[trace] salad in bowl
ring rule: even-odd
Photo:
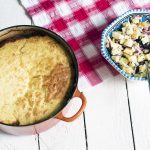
[[[148,10],[130,10],[118,18],[103,31],[102,35],[101,48],[101,52],[102,54],[111,65],[118,70],[121,74],[127,78],[132,79],[145,80],[147,75],[147,63],[149,68],[150,68],[150,17],[149,15],[150,11]]]

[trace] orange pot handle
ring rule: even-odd
[[[81,107],[80,108],[76,114],[71,117],[65,117],[61,111],[59,114],[57,114],[56,118],[62,120],[66,122],[71,122],[78,118],[83,112],[86,106],[86,104],[87,102],[85,97],[82,92],[81,93],[78,89],[78,87],[75,92],[73,97],[79,97],[81,99],[82,103]]]

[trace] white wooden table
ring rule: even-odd
[[[90,89],[84,91],[87,98],[88,104],[86,109],[84,113],[80,118],[75,121],[71,123],[60,122],[57,126],[45,132],[38,135],[28,136],[14,136],[6,134],[0,131],[0,150],[150,150],[150,97],[147,82],[127,81],[120,75],[116,77],[108,79],[101,84]],[[17,0],[0,0],[0,29],[10,26],[14,25],[23,24],[31,24],[31,20],[26,16],[24,11],[20,5],[18,4]],[[76,105],[74,100],[74,106]],[[73,106],[73,110],[75,111],[75,109]]]

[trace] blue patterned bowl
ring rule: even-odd
[[[107,36],[113,37],[112,36],[112,32],[121,28],[122,23],[126,22],[133,16],[138,15],[142,17],[142,21],[144,21],[149,20],[150,22],[150,10],[130,10],[128,11],[116,19],[103,31],[101,41],[101,53],[104,58],[121,74],[125,77],[132,80],[146,80],[146,78],[142,78],[136,77],[129,75],[120,68],[111,58],[110,52],[109,51],[106,47],[106,40]]]

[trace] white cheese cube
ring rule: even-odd
[[[134,69],[131,67],[128,66],[126,67],[121,68],[128,74],[130,75],[134,73]]]
[[[145,55],[144,54],[140,54],[139,56],[138,54],[138,62],[141,62],[145,60]]]
[[[125,34],[126,32],[126,27],[123,27],[122,29],[122,33]]]
[[[130,36],[129,35],[125,35],[124,38],[125,39],[130,39]]]
[[[128,35],[132,35],[133,33],[133,29],[134,28],[130,27],[126,30],[126,34]]]
[[[111,44],[110,42],[112,49],[118,49],[122,50],[123,48],[120,44],[116,43],[115,43],[111,41]]]
[[[137,57],[134,55],[129,57],[128,58],[129,61],[134,63],[134,64],[138,65]]]
[[[141,33],[139,29],[135,29],[137,30],[134,30],[133,34],[131,35],[132,39],[138,39],[141,34]]]
[[[150,61],[150,53],[148,54],[145,55],[145,56],[148,61]]]
[[[122,57],[119,62],[120,64],[120,65],[124,66],[128,66],[127,65],[129,62],[126,58]]]
[[[125,48],[123,52],[129,55],[133,55],[133,50],[130,48]]]
[[[114,55],[122,55],[122,50],[121,50],[117,48],[116,49],[112,49],[111,54]]]
[[[119,63],[121,56],[113,56],[111,57],[112,59],[113,60],[117,63]]]
[[[140,21],[141,17],[135,16],[137,17],[132,18],[132,23],[138,24]]]
[[[124,38],[124,37],[120,31],[115,31],[112,33],[112,37],[116,39],[120,39],[119,40]]]
[[[119,43],[122,44],[125,42],[125,39],[123,38],[124,39],[120,39]]]
[[[149,36],[145,34],[142,38],[141,40],[143,44],[145,44],[149,42],[150,42],[149,37]]]
[[[140,65],[139,68],[139,72],[143,73],[144,72],[146,71],[146,65],[144,64],[145,65]]]
[[[132,47],[134,42],[132,39],[126,39],[124,43],[124,45],[128,47]]]
[[[122,26],[127,27],[131,25],[130,22],[126,22],[122,24],[124,25]]]

